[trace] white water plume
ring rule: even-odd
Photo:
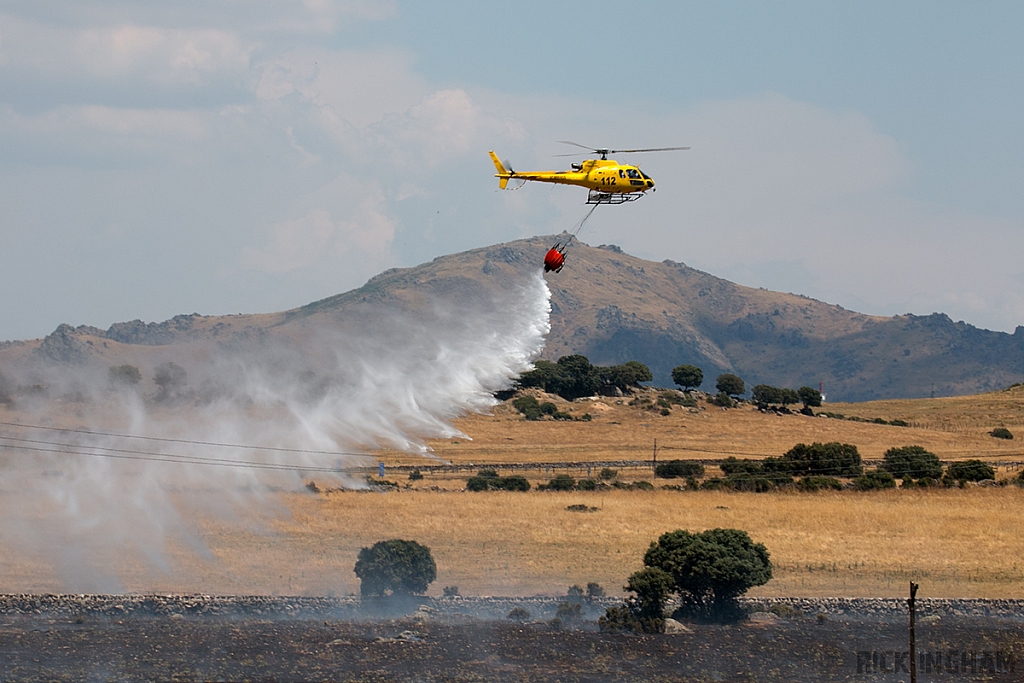
[[[415,311],[364,309],[337,321],[324,316],[286,323],[249,346],[183,345],[184,357],[175,358],[176,345],[154,349],[187,371],[187,379],[157,397],[128,389],[111,390],[103,368],[35,368],[33,376],[13,379],[48,387],[47,397],[21,400],[0,415],[0,476],[0,572],[6,573],[24,561],[49,568],[36,587],[76,591],[120,591],[155,569],[174,570],[166,552],[168,543],[205,553],[194,519],[211,516],[228,521],[238,509],[277,511],[268,490],[300,490],[304,475],[341,486],[365,486],[363,475],[345,470],[377,462],[364,454],[379,447],[429,455],[425,439],[458,435],[451,420],[470,411],[485,411],[495,403],[492,392],[504,388],[539,355],[549,329],[550,293],[539,272],[513,288],[476,292],[455,302],[437,295]]]

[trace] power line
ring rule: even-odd
[[[346,456],[365,456],[367,453],[361,453],[275,447],[238,444],[158,437],[86,430],[80,429],[60,428],[9,422],[0,422],[0,426],[5,426],[56,432],[85,434],[92,436],[101,436],[117,438],[146,440],[150,441],[172,443],[268,451],[308,454]]]

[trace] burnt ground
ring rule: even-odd
[[[760,612],[750,621],[733,626],[688,625],[692,633],[641,636],[598,632],[593,622],[583,622],[579,628],[555,630],[547,620],[528,624],[427,610],[400,619],[338,620],[299,615],[283,618],[243,612],[108,615],[103,612],[56,613],[43,610],[36,613],[0,612],[0,681],[23,681],[641,681],[746,682],[801,681],[908,681],[906,620],[879,616],[793,614],[784,620]],[[985,680],[1014,682],[1023,681],[1024,624],[1018,615],[933,617],[918,628],[919,681]]]

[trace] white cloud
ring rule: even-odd
[[[365,183],[347,175],[338,177],[331,183],[298,202],[299,217],[270,225],[266,229],[266,240],[261,246],[244,248],[240,262],[244,268],[271,274],[283,274],[301,270],[304,277],[321,278],[328,282],[336,281],[337,270],[351,270],[367,277],[391,262],[390,246],[395,234],[395,221],[387,215],[387,205],[379,188],[374,183]],[[331,210],[323,207],[333,203]]]

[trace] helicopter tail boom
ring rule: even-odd
[[[512,176],[512,172],[506,168],[494,151],[490,151],[489,154],[493,163],[498,173],[496,175],[499,179],[499,185],[500,189],[506,189],[508,179]]]

